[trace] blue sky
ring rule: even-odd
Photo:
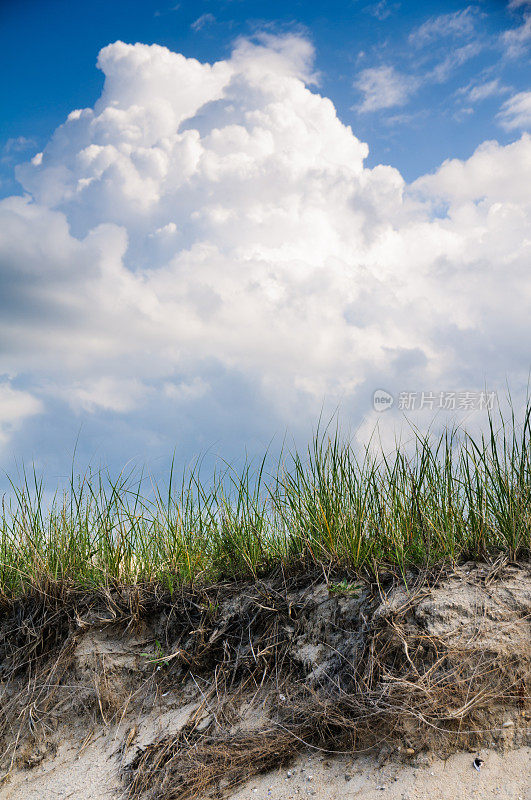
[[[511,389],[520,398],[529,378],[530,245],[531,7],[530,2],[424,3],[356,0],[323,4],[284,2],[94,2],[88,5],[60,1],[4,0],[0,8],[1,97],[0,220],[0,467],[10,472],[23,459],[54,478],[66,474],[76,439],[81,464],[96,460],[117,469],[130,459],[161,465],[176,450],[179,464],[210,448],[232,459],[245,452],[253,455],[288,431],[302,441],[322,411],[340,410],[345,425],[362,443],[378,421],[391,441],[400,419],[398,398],[405,390],[451,392]],[[396,400],[392,411],[380,416],[371,403],[374,390],[387,389]],[[414,420],[430,425],[430,410]]]

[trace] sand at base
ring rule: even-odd
[[[446,760],[435,759],[428,764],[416,765],[390,761],[380,766],[376,758],[370,756],[342,757],[313,754],[300,758],[290,766],[255,778],[229,796],[233,800],[302,800],[309,797],[318,800],[424,800],[460,800],[465,798],[512,800],[531,800],[531,747],[525,747],[502,754],[487,749],[480,753],[485,763],[479,773],[471,766],[475,754],[467,753],[454,754]],[[118,741],[114,734],[101,735],[79,753],[79,745],[64,744],[53,759],[48,759],[36,768],[14,772],[8,784],[0,788],[0,800],[109,800],[120,797],[124,789],[119,777]]]
[[[526,747],[501,755],[493,751],[485,751],[481,754],[485,762],[479,773],[472,766],[474,754],[466,753],[453,755],[445,761],[436,758],[431,764],[416,767],[392,762],[379,766],[376,759],[367,757],[325,759],[315,756],[299,760],[293,767],[255,779],[232,796],[232,800],[298,800],[304,798],[319,800],[384,800],[459,800],[467,798],[501,798],[515,800],[531,800],[531,748]]]

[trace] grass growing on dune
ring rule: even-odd
[[[402,570],[413,564],[426,565],[466,558],[486,558],[504,554],[512,558],[529,554],[531,521],[531,404],[519,425],[513,416],[507,421],[490,419],[487,434],[477,439],[449,430],[438,438],[417,436],[413,454],[399,449],[391,456],[368,449],[360,455],[336,433],[317,433],[304,456],[296,452],[280,459],[274,471],[265,471],[265,459],[257,470],[248,465],[238,472],[228,468],[205,486],[196,468],[189,471],[177,488],[172,470],[166,488],[154,486],[131,472],[114,479],[101,473],[71,480],[68,490],[45,505],[43,481],[25,475],[20,486],[13,483],[11,497],[3,500],[0,521],[0,592],[10,596],[48,580],[65,580],[88,587],[159,579],[171,588],[178,583],[232,577],[255,577],[281,563],[286,567],[295,562],[331,563],[355,569],[391,564]]]

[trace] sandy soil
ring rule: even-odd
[[[153,616],[138,621],[135,630],[122,623],[74,619],[70,659],[40,736],[16,738],[17,705],[11,712],[11,735],[18,746],[9,748],[9,735],[2,740],[6,766],[12,752],[15,766],[0,787],[0,800],[107,800],[124,797],[123,771],[141,750],[180,731],[192,719],[201,726],[215,715],[215,693],[208,701],[195,678],[184,684],[174,663],[155,694],[157,668],[145,656],[170,621]],[[233,800],[300,800],[307,797],[325,800],[457,800],[461,798],[531,800],[531,751],[529,735],[529,711],[521,707],[522,703],[484,708],[480,733],[482,768],[478,773],[473,767],[474,752],[459,752],[444,760],[403,748],[428,749],[430,727],[411,731],[403,724],[399,737],[380,736],[389,745],[386,753],[336,757],[318,750],[308,751],[289,766],[258,776],[227,797]],[[467,653],[497,654],[495,665],[512,665],[524,687],[529,674],[531,583],[528,568],[510,566],[499,580],[474,568],[465,568],[411,599],[403,586],[378,597],[373,613],[381,631],[396,632],[397,618],[413,647],[405,652],[412,669],[411,651],[422,673],[432,662],[422,660],[426,647],[417,648],[418,640],[434,642],[447,656],[451,676],[452,659],[468,657]],[[292,600],[303,607],[295,630],[289,613],[281,628],[278,663],[294,663],[311,686],[344,674],[339,668],[365,649],[359,633],[367,599],[354,593],[340,596],[324,584],[304,586]],[[242,647],[230,652],[234,663],[247,664],[263,644],[264,630],[251,628],[247,622],[271,611],[260,593],[255,599],[250,587],[246,593],[228,597],[218,608],[204,637],[215,649],[195,645],[192,637],[204,633],[203,628],[176,625],[168,651],[206,653],[201,680],[207,688],[214,675],[206,667],[223,657],[220,642],[228,634]],[[250,732],[267,725],[277,706],[267,701],[269,689],[263,695],[241,696],[234,731]],[[496,673],[494,667],[486,671],[481,690],[488,699],[496,675],[501,687],[518,685],[512,671]],[[17,688],[16,679],[0,686],[0,697],[9,700]],[[402,649],[391,649],[387,668],[392,671]],[[160,770],[151,779],[161,780]],[[290,682],[282,687],[288,695]],[[402,675],[409,676],[407,663]]]
[[[522,748],[503,755],[487,750],[481,753],[484,763],[479,774],[473,767],[474,754],[464,753],[453,755],[445,761],[436,758],[429,764],[414,766],[389,762],[379,767],[376,759],[368,757],[333,759],[310,757],[299,761],[288,770],[277,771],[252,782],[232,796],[232,800],[296,800],[312,796],[318,800],[346,800],[350,798],[360,800],[456,800],[463,798],[527,800],[531,799],[531,748]]]
[[[390,761],[380,766],[376,757],[333,757],[314,754],[300,758],[287,768],[277,770],[254,779],[229,797],[233,800],[302,800],[307,797],[317,800],[383,800],[458,800],[465,798],[508,800],[531,800],[531,747],[525,747],[502,754],[488,748],[479,754],[485,761],[479,773],[473,767],[474,753],[461,753],[453,755],[446,760],[434,759],[426,763],[413,760],[412,765]],[[119,778],[119,741],[116,734],[101,734],[81,750],[79,745],[64,743],[54,758],[33,769],[14,772],[8,784],[0,788],[0,800],[103,800],[120,797],[123,786]]]

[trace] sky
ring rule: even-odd
[[[258,454],[287,435],[302,442],[321,417],[337,412],[349,433],[361,446],[377,426],[391,442],[405,415],[423,428],[447,418],[472,420],[508,388],[519,403],[526,393],[530,374],[531,228],[531,2],[329,2],[136,2],[76,4],[57,0],[4,0],[0,5],[0,56],[2,63],[0,166],[0,468],[4,476],[30,463],[53,481],[68,475],[74,451],[82,470],[88,463],[105,464],[116,472],[133,459],[157,473],[173,455],[181,466],[206,451],[230,460]]]

